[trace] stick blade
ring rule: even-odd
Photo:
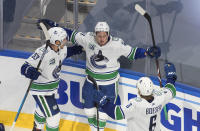
[[[50,38],[50,36],[47,29],[45,25],[41,22],[40,24],[39,22],[39,24],[43,31],[46,39],[47,40],[51,39]]]
[[[138,4],[135,5],[135,10],[139,13],[144,16],[144,14],[147,12]]]
[[[16,120],[14,123],[13,121],[12,127],[11,125],[10,131],[14,131],[13,130],[15,126]]]

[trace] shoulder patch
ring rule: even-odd
[[[155,89],[153,93],[155,94],[153,95],[160,96],[162,95],[162,92],[160,91],[155,91]]]
[[[53,59],[50,59],[49,64],[50,65],[56,64],[55,63],[55,58],[51,58]]]
[[[94,32],[89,32],[88,34],[91,36],[95,36]]]
[[[38,52],[39,51],[38,53],[41,54],[45,51],[45,54],[48,53],[48,48],[46,51],[45,47],[41,47],[43,48],[39,48]]]
[[[118,42],[123,45],[126,45],[122,39],[117,37],[112,37],[112,41],[114,41]]]
[[[96,46],[95,44],[89,43],[89,45],[88,45],[90,50],[94,50]]]
[[[137,98],[134,98],[136,102],[141,102],[143,100],[139,97],[135,97]]]
[[[112,41],[118,41],[121,40],[117,37],[112,37]]]
[[[80,32],[81,35],[84,36],[87,34],[85,33]]]
[[[45,48],[40,48],[39,50],[43,52],[45,51]]]

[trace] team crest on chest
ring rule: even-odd
[[[101,69],[106,68],[106,64],[108,63],[109,59],[105,56],[103,54],[101,50],[100,51],[99,49],[98,54],[95,54],[90,57],[90,62],[92,65],[93,66],[96,68]]]
[[[52,58],[51,60],[50,58],[49,65],[55,64],[55,58]]]
[[[96,46],[93,44],[89,44],[89,48],[90,50],[94,50]]]

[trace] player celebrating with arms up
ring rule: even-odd
[[[38,106],[36,108],[34,115],[34,126],[33,131],[40,131],[44,128],[44,124],[46,124],[46,127],[47,131],[59,131],[60,111],[55,98],[55,94],[57,91],[58,85],[60,80],[59,75],[60,77],[61,66],[64,59],[69,57],[73,55],[79,54],[83,51],[81,46],[77,46],[69,47],[64,46],[67,41],[68,36],[65,30],[59,27],[53,27],[48,30],[48,32],[50,36],[50,43],[48,46],[46,51],[45,48],[46,44],[42,46],[37,49],[36,50],[34,54],[28,58],[21,68],[21,74],[30,79],[34,80],[30,88],[30,92],[33,96]],[[36,68],[36,67],[44,51],[45,51],[45,55],[41,64],[41,65],[38,72]]]
[[[158,58],[161,54],[160,47],[151,47],[146,50],[142,48],[136,48],[138,47],[132,48],[131,46],[124,44],[123,40],[119,38],[110,35],[110,28],[106,22],[98,22],[95,27],[94,32],[89,32],[85,33],[73,31],[73,33],[71,30],[64,28],[70,36],[70,40],[75,44],[81,45],[85,49],[86,55],[86,74],[92,77],[96,81],[99,88],[103,93],[113,99],[109,99],[112,103],[116,102],[118,86],[118,81],[120,76],[117,70],[120,68],[120,64],[118,60],[121,56],[124,56],[131,60],[135,60],[140,58],[144,58],[149,55],[152,58]],[[88,121],[90,125],[92,131],[96,131],[97,127],[97,123],[98,123],[100,130],[103,131],[106,125],[107,115],[99,108],[99,122],[97,122],[95,103],[94,102],[92,93],[95,88],[91,81],[87,77],[83,86],[82,92],[82,96],[84,100],[84,111],[88,117]],[[46,26],[59,26],[55,22],[48,20],[40,20],[45,23]]]
[[[177,78],[176,73],[175,67],[172,63],[169,63],[165,64],[165,71],[167,80],[166,84],[164,88],[161,88],[157,91],[153,91],[154,87],[154,85],[150,78],[146,77],[143,77],[138,80],[136,86],[138,90],[138,97],[129,100],[128,104],[126,105],[121,105],[121,106],[113,104],[112,102],[109,102],[109,97],[105,96],[104,93],[99,92],[95,90],[94,89],[95,94],[94,97],[96,101],[100,105],[104,112],[105,112],[111,117],[116,120],[127,119],[128,127],[128,131],[160,131],[160,114],[162,109],[165,105],[166,104],[176,96],[176,90],[174,86],[174,84]]]

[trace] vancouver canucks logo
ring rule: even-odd
[[[59,66],[55,66],[57,67],[54,69],[52,74],[55,79],[58,79],[60,75],[61,68],[62,64],[60,60],[59,62]]]
[[[104,57],[101,50],[99,50],[98,54],[95,54],[90,57],[90,61],[91,63],[94,67],[99,69],[106,68],[106,63],[109,61],[107,57],[106,59],[105,55]]]

